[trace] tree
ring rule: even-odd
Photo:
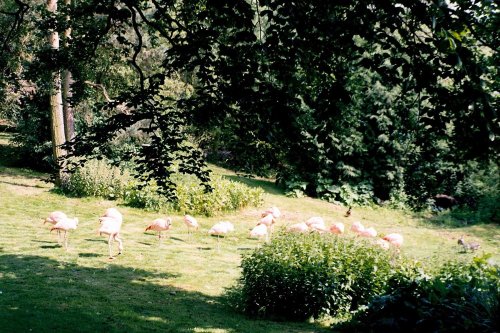
[[[96,77],[90,69],[109,59],[136,73],[126,84],[117,80],[110,85],[112,99],[92,104],[95,123],[77,135],[75,142],[67,146],[70,158],[87,158],[111,154],[110,142],[126,129],[137,125],[148,139],[113,157],[134,161],[138,177],[145,183],[155,179],[167,195],[174,196],[171,175],[178,170],[195,173],[203,182],[209,178],[201,153],[188,139],[189,134],[210,139],[201,142],[201,147],[229,151],[231,166],[247,172],[264,174],[275,171],[280,181],[290,187],[297,185],[307,193],[328,199],[361,202],[374,197],[385,200],[403,192],[422,202],[437,191],[452,191],[455,182],[463,176],[462,159],[485,161],[498,153],[498,124],[496,106],[498,41],[496,27],[498,6],[490,1],[339,1],[234,0],[176,1],[133,0],[108,2],[87,0],[77,2],[71,12],[72,41],[65,52],[75,78],[73,100],[76,107],[94,87],[102,87],[111,73]],[[172,96],[164,93],[166,80],[183,76],[194,92]],[[59,19],[59,32],[64,30],[64,19]]]

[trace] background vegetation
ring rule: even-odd
[[[335,323],[334,330],[441,330],[498,331],[498,224],[500,217],[499,155],[498,4],[491,0],[413,1],[166,0],[90,0],[66,1],[4,0],[0,6],[0,120],[16,133],[1,136],[0,218],[5,235],[0,244],[0,307],[0,320],[16,331],[60,331],[82,322],[82,330],[141,331],[150,328],[178,331],[309,331]],[[248,230],[258,222],[261,204],[279,206],[285,213],[278,225],[282,228],[313,216],[325,216],[328,222],[362,220],[375,226],[383,234],[396,231],[405,235],[403,257],[383,251],[359,239],[280,234],[268,245],[248,238]],[[200,232],[191,242],[178,228],[163,247],[147,241],[144,226],[159,214],[172,215],[177,225],[185,212],[201,217],[203,231],[220,218],[236,222],[236,234],[223,238],[222,250],[215,251],[215,240]],[[89,234],[101,210],[118,204],[125,215],[126,253],[115,266],[100,257],[102,243]],[[71,235],[72,247],[64,253],[36,222],[55,209],[81,217],[81,226]],[[251,321],[237,313],[229,319],[222,304],[223,289],[232,285],[234,306],[253,316],[316,321],[319,325]],[[474,258],[455,242],[463,235],[493,254]],[[433,200],[438,193],[455,197],[459,206],[445,212]],[[65,318],[47,323],[46,312]],[[54,188],[39,181],[50,173]],[[430,265],[412,264],[414,257]],[[210,165],[206,163],[227,167],[238,174]],[[448,261],[465,258],[466,264]]]
[[[279,0],[240,1],[169,1],[162,5],[154,1],[118,1],[110,3],[92,0],[60,3],[57,12],[49,14],[44,6],[31,1],[7,0],[3,5],[0,25],[8,32],[2,39],[2,115],[17,125],[16,141],[30,158],[23,161],[41,169],[62,167],[50,153],[51,130],[48,97],[51,87],[50,74],[66,70],[72,73],[71,96],[67,98],[75,119],[76,139],[67,149],[70,164],[105,155],[117,164],[127,161],[140,189],[154,179],[159,193],[174,201],[177,189],[173,177],[179,171],[196,175],[208,191],[209,174],[204,160],[211,160],[248,174],[271,175],[292,195],[319,197],[332,202],[360,205],[385,202],[397,206],[427,207],[438,192],[453,195],[478,214],[498,221],[498,192],[483,189],[485,184],[498,184],[498,145],[498,5],[491,1],[371,1],[298,3]],[[47,33],[59,32],[61,44],[57,50],[45,44]]]

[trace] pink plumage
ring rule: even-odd
[[[185,215],[184,217],[184,221],[189,230],[191,228],[195,229],[198,229],[199,225],[197,221],[193,216],[189,215]]]
[[[344,224],[340,222],[336,222],[330,226],[330,232],[334,234],[343,234],[345,229],[345,228]]]
[[[147,227],[145,231],[151,230],[154,231],[158,231],[158,232],[170,230],[172,226],[172,223],[171,218],[165,218],[167,219],[159,218],[157,219],[156,219]]]
[[[353,223],[351,227],[351,231],[358,234],[362,233],[365,229],[361,222],[357,221]]]
[[[67,218],[67,216],[64,212],[58,211],[53,211],[55,212],[51,212],[47,218],[45,219],[44,224],[47,223],[49,223],[55,225],[58,221],[59,220]]]
[[[368,228],[366,228],[358,234],[361,236],[364,237],[376,237],[377,233],[375,229],[372,227]]]
[[[234,230],[234,226],[229,222],[219,222],[212,226],[212,228],[207,232],[211,235],[223,236],[227,234],[229,232]]]
[[[328,232],[330,230],[325,226],[324,222],[323,224],[319,223],[316,223],[312,224],[308,227],[312,230],[311,231],[322,233]]]
[[[391,233],[382,238],[387,241],[394,246],[399,248],[400,247],[402,246],[403,242],[403,237],[401,234],[395,233]]]
[[[278,207],[273,206],[273,207],[270,208],[263,212],[261,216],[264,217],[267,215],[271,214],[275,219],[280,217],[281,216],[281,212]]]
[[[250,237],[255,238],[267,237],[268,234],[267,227],[265,224],[258,224],[257,226],[252,229],[250,233]]]
[[[66,217],[59,216],[56,223],[54,225],[50,230],[50,231],[57,230],[58,232],[63,231],[64,231],[64,244],[67,251],[68,231],[70,230],[74,230],[77,228],[78,222],[78,218],[73,218],[73,219]]]
[[[69,218],[65,217],[67,218],[59,218],[58,220],[51,229],[51,231],[54,230],[58,230],[65,231],[74,230],[77,228],[78,222],[78,218],[72,218],[74,219]]]
[[[272,214],[267,214],[267,215],[261,218],[258,224],[262,224],[268,226],[266,227],[271,227],[275,222],[274,218]]]
[[[324,221],[322,217],[311,217],[304,223],[310,227],[312,226],[310,225],[317,224],[324,225]]]
[[[287,231],[292,232],[305,233],[309,231],[309,228],[306,223],[302,222],[301,223],[297,223],[292,225],[287,228]]]
[[[119,254],[121,254],[123,250],[123,243],[119,236],[121,229],[123,219],[121,213],[114,208],[110,208],[106,210],[104,215],[99,218],[101,225],[98,231],[99,235],[105,234],[109,236],[108,239],[108,243],[110,259],[113,259],[112,252],[112,243],[115,239],[119,244],[118,248],[119,250]]]
[[[112,218],[116,220],[123,221],[123,218],[121,213],[115,208],[107,208],[105,212],[101,217],[104,218]]]

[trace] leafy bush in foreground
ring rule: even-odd
[[[244,257],[242,261],[242,275],[237,291],[233,291],[234,295],[238,295],[241,309],[248,314],[285,318],[291,320],[303,320],[312,316],[316,318],[324,314],[343,316],[356,309],[361,305],[368,304],[372,297],[383,292],[391,271],[391,253],[374,246],[363,240],[331,235],[282,233],[277,235],[270,243]]]
[[[427,275],[421,267],[415,266],[405,271],[401,271],[390,279],[388,292],[384,295],[377,296],[365,310],[358,313],[351,322],[343,327],[334,327],[342,331],[355,332],[498,332],[500,328],[500,272],[499,267],[490,265],[486,262],[486,257],[476,258],[469,264],[450,263],[441,268],[434,276]]]

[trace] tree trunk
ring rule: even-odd
[[[51,73],[50,92],[51,129],[53,153],[53,157],[57,166],[57,170],[55,182],[58,187],[61,183],[62,175],[61,161],[59,160],[65,155],[65,151],[61,147],[65,142],[64,118],[62,104],[61,79],[60,71],[56,69]],[[55,51],[59,49],[59,36],[57,31],[49,31],[48,36],[48,42],[50,47]],[[47,0],[47,10],[52,13],[56,12],[57,8],[57,0]]]
[[[67,69],[63,70],[62,85],[62,95],[63,107],[64,123],[65,137],[66,141],[72,140],[75,134],[74,127],[74,111],[71,105],[70,100],[72,96],[71,87],[72,80],[72,76],[71,72]],[[69,25],[64,32],[64,47],[69,47],[69,41],[71,37],[71,33],[72,29]],[[65,4],[69,7],[71,4],[71,0],[65,0]],[[68,25],[70,20],[69,14],[66,18]]]

